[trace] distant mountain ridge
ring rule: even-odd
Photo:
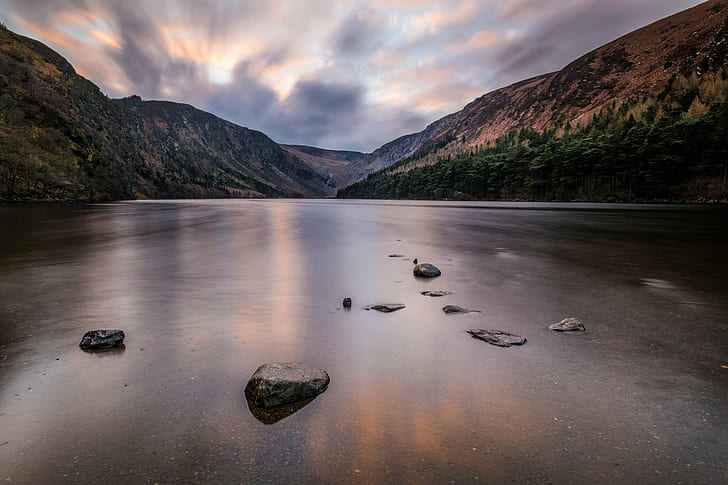
[[[0,200],[96,200],[146,198],[247,197],[295,197],[331,195],[335,191],[327,170],[311,164],[275,143],[263,133],[238,126],[188,105],[161,101],[144,101],[136,95],[118,101],[109,99],[92,83],[79,75],[62,56],[38,41],[18,35],[2,27],[0,31]]]
[[[474,100],[459,111],[434,122],[421,132],[401,137],[383,146],[350,165],[347,183],[364,179],[369,174],[389,166],[403,159],[428,154],[456,153],[486,145],[514,130],[527,128],[539,131],[557,124],[579,126],[588,124],[592,116],[615,103],[660,96],[677,76],[698,75],[725,65],[728,52],[728,1],[712,0],[641,28],[582,56],[559,71],[531,78],[488,93]]]
[[[348,180],[349,168],[353,162],[359,161],[365,154],[357,151],[337,150],[333,150],[315,147],[296,145],[280,145],[286,150],[294,156],[301,158],[313,166],[325,171],[327,175],[327,183],[337,187],[341,186]]]

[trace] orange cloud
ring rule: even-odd
[[[92,30],[88,33],[93,39],[104,45],[112,47],[116,49],[121,49],[122,47],[119,40],[113,35],[109,33],[98,30]]]
[[[79,48],[79,44],[78,40],[60,31],[48,29],[43,26],[21,18],[20,22],[23,27],[44,41],[53,45],[75,53]]]
[[[485,30],[475,34],[470,40],[469,43],[472,47],[481,48],[491,46],[495,44],[502,39],[502,35],[496,31],[490,30]]]
[[[476,12],[476,7],[474,2],[470,1],[461,4],[455,9],[446,10],[426,13],[420,16],[414,17],[411,22],[414,29],[415,35],[419,34],[428,33],[433,34],[438,32],[441,27],[459,24],[472,20]]]

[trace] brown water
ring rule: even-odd
[[[728,211],[701,207],[324,201],[168,201],[76,206],[0,206],[0,480],[24,483],[728,483]],[[241,390],[259,364],[278,361],[306,362],[326,369],[332,377],[329,389],[306,406],[274,424],[264,424],[250,412]],[[98,328],[122,328],[127,334],[125,350],[101,354],[83,353],[77,346],[84,331]],[[499,329],[528,337],[524,347],[497,348],[469,337],[463,330],[474,328]],[[570,315],[585,320],[586,334],[560,334],[547,330],[548,325]],[[430,282],[412,277],[413,258],[439,265],[444,275]],[[407,308],[389,315],[361,309],[365,304],[406,303]],[[449,303],[483,312],[446,316],[440,308]],[[439,298],[421,296],[420,290],[451,290],[453,294]],[[347,295],[355,300],[351,312],[339,307]]]

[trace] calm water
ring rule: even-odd
[[[15,483],[574,483],[727,483],[728,475],[728,211],[719,209],[657,206],[310,201],[168,201],[76,206],[0,206],[0,479]],[[260,363],[308,362],[329,371],[330,388],[305,407],[273,424],[265,424],[250,412],[241,390]],[[128,334],[124,351],[101,354],[83,353],[77,346],[84,331],[98,328],[121,328]],[[463,330],[471,328],[500,329],[528,337],[526,346],[501,349],[470,338]],[[583,318],[588,332],[575,335],[547,331],[548,325],[570,315]],[[412,277],[413,258],[439,265],[444,275],[429,282]],[[361,309],[365,304],[406,303],[407,308],[389,315]],[[440,308],[449,303],[483,312],[446,316]],[[452,290],[443,298],[422,297],[420,290]],[[347,295],[355,300],[351,312],[339,308]]]

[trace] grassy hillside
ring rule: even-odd
[[[135,96],[120,100],[110,100],[93,83],[78,75],[65,59],[43,44],[0,27],[0,200],[101,200],[147,198],[242,197],[294,197],[331,194],[334,189],[328,183],[328,174],[283,149],[262,133],[235,125],[187,105],[166,102],[144,101]]]
[[[430,151],[423,151],[371,175],[365,180],[339,191],[339,197],[365,198],[532,200],[634,201],[659,200],[681,201],[728,200],[728,70],[723,69],[698,76],[674,76],[658,98],[633,100],[605,109],[593,116],[581,126],[555,125],[543,131],[524,129],[513,131],[487,144],[453,153],[441,154],[433,161]]]

